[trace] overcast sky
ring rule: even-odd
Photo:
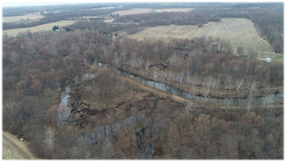
[[[20,6],[35,6],[52,5],[68,4],[72,4],[87,3],[97,3],[108,2],[106,1],[1,1],[1,7],[5,7]],[[113,1],[108,1],[111,2],[115,2]]]

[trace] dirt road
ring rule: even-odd
[[[10,147],[15,151],[19,153],[23,158],[25,161],[32,161],[32,159],[27,155],[26,151],[23,150],[16,144],[5,135],[2,133],[2,130],[1,133],[1,138],[8,143],[9,143]]]
[[[7,132],[3,132],[2,135],[3,139],[2,144],[3,142],[3,147],[2,154],[3,152],[2,158],[5,159],[38,159],[38,158],[34,156],[30,151],[29,153],[28,144],[28,143],[24,141],[20,141],[17,137]]]

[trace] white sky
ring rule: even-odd
[[[108,2],[106,1],[1,1],[1,7],[6,7],[23,6],[35,6],[52,5],[68,4],[72,4],[87,3],[99,3]],[[115,2],[113,1],[108,1],[111,2]]]

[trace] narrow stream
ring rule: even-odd
[[[132,78],[136,77],[137,81],[154,88],[188,99],[193,99],[199,103],[203,103],[207,100],[201,96],[197,96],[183,90],[158,82],[146,79],[130,73],[126,71],[109,66],[98,61],[96,61],[92,64],[113,70],[118,74],[122,75],[129,78]],[[95,128],[90,132],[83,134],[80,138],[84,137],[88,137],[95,146],[98,141],[104,140],[111,133],[116,132],[122,128],[138,123],[144,120],[146,117],[145,113],[141,112],[133,116],[128,117],[122,121],[118,121],[110,125],[101,125]],[[58,109],[57,120],[57,124],[63,124],[67,122],[69,117],[71,113],[71,109],[68,105],[68,100],[70,96],[71,89],[70,85],[73,83],[78,84],[84,81],[94,79],[97,77],[97,74],[91,73],[87,73],[82,75],[74,77],[70,79],[65,81],[64,85],[65,87],[61,94],[61,99],[60,104]],[[144,159],[148,158],[152,158],[152,152],[153,148],[149,141],[144,140],[144,136],[146,135],[146,129],[153,130],[153,124],[157,127],[161,127],[159,123],[155,122],[144,128],[135,135],[138,137],[139,141],[137,141],[138,145],[138,149],[141,153]],[[236,105],[234,104],[243,105],[247,103],[247,99],[243,99],[233,98],[231,105]],[[207,99],[212,100],[224,106],[226,99],[211,98]],[[275,101],[283,101],[283,94],[275,94]],[[255,103],[261,103],[263,98],[264,97],[257,97],[252,100],[255,100]]]
[[[188,99],[193,99],[197,102],[200,103],[204,103],[207,99],[217,103],[224,106],[227,101],[226,99],[222,98],[206,97],[208,98],[202,97],[204,96],[193,95],[190,93],[172,86],[166,85],[163,83],[158,82],[146,79],[130,73],[126,71],[112,67],[109,67],[101,62],[97,61],[94,61],[93,65],[102,66],[105,68],[108,68],[115,71],[115,73],[122,75],[129,78],[134,78],[134,77],[140,82],[144,84],[163,91],[171,93],[171,94],[179,96]],[[232,98],[230,105],[243,105],[248,103],[249,101],[248,99],[240,98]],[[279,102],[283,101],[283,94],[275,94],[274,97],[274,102]],[[264,98],[265,97],[255,97],[257,98],[253,98],[253,104],[263,103],[262,102]]]

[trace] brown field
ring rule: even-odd
[[[29,30],[32,32],[47,31],[52,30],[52,27],[56,25],[60,27],[72,24],[76,21],[71,21],[63,20],[65,21],[61,21],[50,23],[49,23],[42,25],[37,26],[28,28],[21,28],[5,30],[4,29],[3,34],[7,33],[7,35],[11,36],[15,36],[20,32],[25,32]]]
[[[188,12],[194,9],[192,8],[174,8],[170,9],[157,9],[154,11],[163,12]]]
[[[95,8],[85,9],[83,10],[96,10],[109,9],[114,9],[116,7],[103,7],[99,8]]]
[[[170,38],[187,39],[191,37],[197,32],[199,28],[196,26],[187,25],[183,26],[171,25],[169,26],[161,26],[148,28],[135,34],[128,36],[130,38],[139,39],[137,40],[142,40],[146,37],[153,38],[165,38],[163,39]]]
[[[137,9],[133,8],[135,9],[129,10],[118,11],[111,13],[114,14],[119,14],[121,16],[125,15],[140,14],[145,13],[149,13],[153,10],[152,9],[144,8]]]
[[[45,17],[41,15],[40,12],[36,12],[38,13],[28,14],[27,14],[23,16],[19,16],[7,17],[3,17],[2,21],[4,22],[2,23],[17,22],[23,19],[26,20],[24,19],[29,19],[34,20],[43,18]]]
[[[179,38],[183,39],[188,38],[192,38],[205,36],[207,37],[212,36],[214,39],[219,38],[222,40],[225,40],[231,43],[235,51],[238,46],[242,46],[246,50],[251,48],[258,51],[273,52],[272,46],[265,40],[260,37],[253,24],[251,20],[244,18],[224,18],[219,22],[212,22],[205,24],[200,28],[198,30],[197,26],[178,26],[174,25],[166,26],[160,26],[146,29],[135,34],[128,36],[129,38],[133,38],[141,40],[145,37],[156,38]]]
[[[248,19],[244,18],[225,18],[220,20],[222,21],[220,22],[211,22],[207,24],[204,25],[201,30],[200,30],[193,35],[193,37],[210,36],[214,38],[218,38],[231,42],[232,45],[236,50],[238,46],[240,46],[245,47],[243,48],[248,49],[250,48],[258,51],[273,52],[273,49],[271,45],[265,40],[261,38],[256,30],[252,21]]]
[[[182,8],[166,9],[157,9],[153,10],[155,9],[143,8],[135,8],[131,10],[128,10],[118,11],[111,13],[114,14],[119,14],[121,16],[125,15],[140,14],[145,13],[160,12],[187,12],[191,10],[193,10],[193,8]]]

